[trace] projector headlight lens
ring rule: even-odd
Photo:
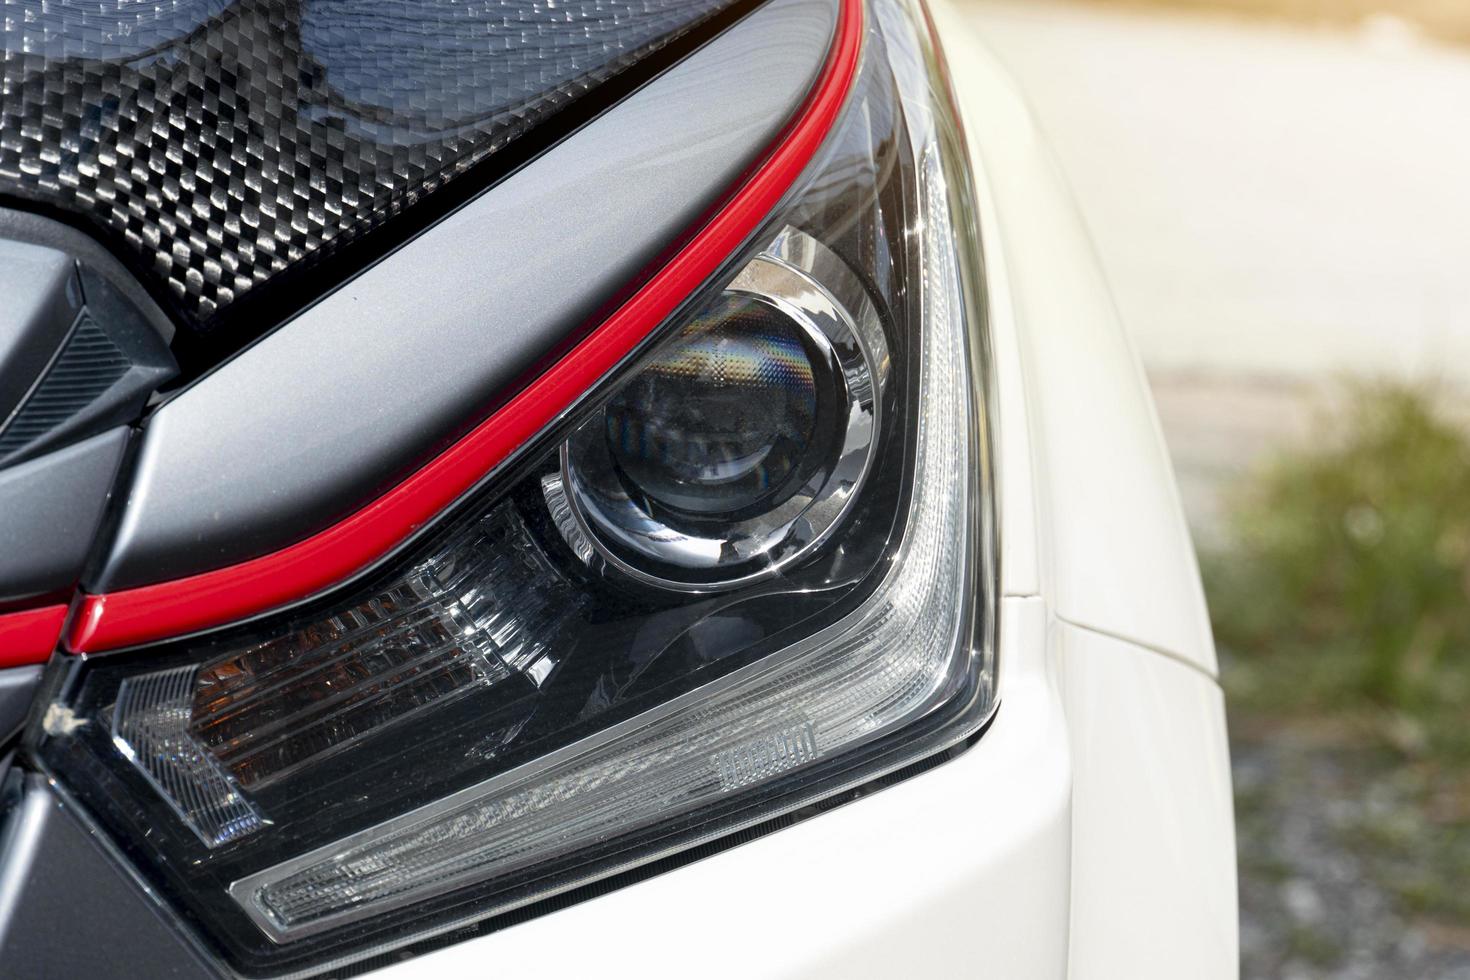
[[[658,587],[696,591],[733,588],[771,575],[808,554],[835,530],[860,492],[878,444],[880,406],[890,370],[887,346],[874,304],[853,271],[817,239],[790,227],[742,270],[708,311],[697,316],[611,397],[601,414],[580,427],[563,449],[561,481],[545,485],[550,500],[567,502],[559,528],[577,554],[599,556],[615,573]]]
[[[686,327],[669,349],[614,397],[603,414],[608,450],[630,495],[644,498],[646,509],[661,508],[693,517],[717,517],[769,502],[779,503],[817,433],[818,389],[826,357],[804,340],[800,326],[776,308],[757,299],[730,294],[709,314]]]

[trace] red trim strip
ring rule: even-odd
[[[276,552],[238,564],[176,580],[85,598],[68,634],[67,644],[74,653],[115,649],[224,624],[308,596],[344,580],[390,551],[477,483],[622,360],[691,293],[707,280],[769,213],[807,165],[831,129],[855,78],[862,38],[862,0],[842,0],[832,53],[805,105],[763,163],[718,214],[655,276],[579,345],[468,435],[375,501],[334,526]]]
[[[0,614],[0,668],[18,666],[45,662],[56,648],[61,635],[68,607],[62,604]]]

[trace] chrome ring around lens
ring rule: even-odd
[[[680,425],[666,418],[635,427],[633,437],[642,453],[626,452],[628,406],[619,404],[617,426],[607,422],[615,400],[562,444],[559,473],[544,480],[543,488],[554,522],[575,553],[647,585],[680,591],[715,591],[741,586],[773,575],[819,548],[834,532],[855,501],[873,463],[890,363],[881,323],[867,291],[850,268],[823,243],[789,227],[735,276],[709,314],[694,319],[624,387],[664,372],[685,386],[678,405],[660,405],[658,387],[639,392],[641,408],[695,419],[693,446],[679,446]],[[687,402],[713,390],[728,371],[743,372],[742,379],[780,377],[769,397],[788,397],[804,413],[806,386],[814,388],[815,418],[809,440],[800,438],[804,425],[770,422],[721,428],[709,437],[702,414]],[[752,480],[750,474],[767,461],[758,453],[747,453],[751,427],[763,435],[779,431],[785,444],[767,454],[780,461]],[[741,331],[767,341],[781,333],[769,356],[743,338]],[[711,347],[733,348],[735,365],[711,362]],[[740,465],[700,465],[708,454],[723,452]],[[648,473],[662,461],[674,475],[652,482]],[[728,484],[744,479],[759,495],[732,493]],[[749,358],[763,355],[784,363],[750,365]],[[731,511],[711,509],[728,499]],[[806,364],[795,364],[798,343]],[[750,398],[766,397],[757,384]],[[751,327],[750,317],[769,321]],[[715,505],[697,498],[702,491]]]

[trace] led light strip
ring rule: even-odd
[[[66,635],[67,648],[74,653],[110,650],[189,633],[235,621],[312,595],[341,582],[387,555],[483,479],[625,358],[735,251],[779,201],[823,143],[851,89],[857,71],[863,28],[862,0],[839,0],[841,6],[831,54],[804,106],[757,169],[689,243],[586,339],[464,438],[376,500],[340,522],[300,542],[264,556],[189,577],[111,593],[82,596]]]

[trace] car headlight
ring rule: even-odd
[[[845,5],[847,55],[862,51],[846,102],[819,150],[759,229],[636,351],[397,556],[351,584],[285,612],[213,633],[69,661],[55,668],[54,701],[33,738],[35,755],[233,970],[273,973],[346,962],[481,920],[824,799],[956,744],[978,730],[993,708],[994,552],[985,432],[984,335],[969,275],[976,265],[967,175],[952,110],[921,13],[899,2]]]

